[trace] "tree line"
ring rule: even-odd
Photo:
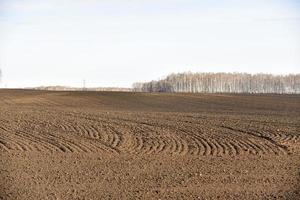
[[[160,80],[147,82],[139,82],[133,84],[133,91],[140,92],[178,92],[201,93],[277,93],[281,94],[285,93],[292,94],[300,94],[300,74],[278,75],[266,74],[258,73],[260,74],[237,73],[194,73],[188,72],[186,73],[170,74],[165,78]]]

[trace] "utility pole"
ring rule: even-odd
[[[83,91],[87,90],[86,89],[86,80],[84,78],[83,83]]]

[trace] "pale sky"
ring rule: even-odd
[[[3,72],[3,79],[0,87],[23,87],[49,85],[81,86],[84,78],[88,87],[103,86],[130,87],[135,82],[162,78],[170,73],[189,71],[196,72],[244,72],[255,73],[260,72],[277,74],[300,73],[300,0],[294,0],[136,0],[0,0],[0,67]]]

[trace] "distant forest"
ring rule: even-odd
[[[300,92],[300,74],[281,75],[261,74],[233,73],[191,73],[186,73],[172,74],[163,79],[155,81],[134,83],[133,86],[133,90],[139,92],[178,92],[201,93],[258,93],[299,94]]]

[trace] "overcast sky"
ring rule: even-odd
[[[208,72],[248,72],[252,73],[261,72],[279,74],[300,73],[300,0],[294,0],[180,0],[29,0],[0,0],[0,67],[3,72],[3,80],[0,86],[18,87],[53,85],[81,86],[84,78],[88,86],[111,86],[130,87],[133,82],[144,81],[161,78],[170,73],[187,71]]]

